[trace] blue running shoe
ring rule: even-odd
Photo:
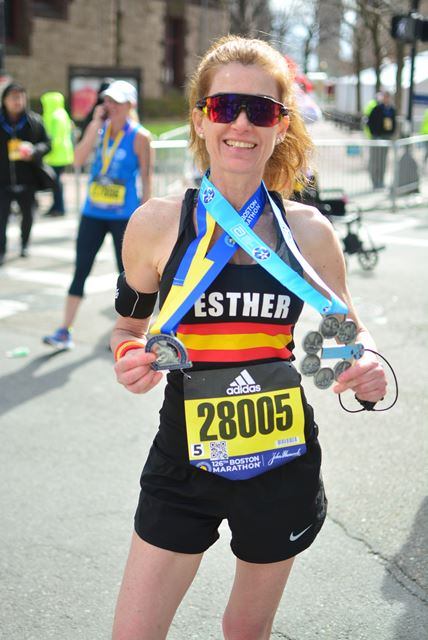
[[[43,337],[43,343],[47,344],[59,350],[70,350],[74,348],[74,344],[72,339],[70,330],[63,327],[58,329],[51,335]]]

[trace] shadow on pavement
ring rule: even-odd
[[[406,588],[404,582],[401,590],[403,611],[395,626],[391,640],[420,640],[424,633],[423,629],[428,630],[428,563],[426,551],[428,547],[428,498],[424,498],[418,510],[412,528],[404,545],[392,560],[392,564],[398,567],[407,578],[409,583],[414,583],[416,590]],[[397,600],[397,588],[391,588],[391,574],[387,573],[383,585],[383,593],[386,599],[391,602]],[[423,621],[420,613],[425,602],[425,607]]]
[[[15,372],[0,376],[0,417],[13,409],[54,389],[63,387],[69,380],[72,373],[77,369],[98,358],[105,359],[112,362],[112,355],[108,348],[110,330],[100,338],[90,354],[77,360],[73,358],[72,352],[62,350],[49,352],[29,360],[26,365]],[[54,358],[62,358],[66,360],[63,365],[41,375],[36,375],[40,367]]]

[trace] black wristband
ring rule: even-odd
[[[122,317],[130,317],[138,319],[144,319],[150,317],[154,309],[156,303],[158,292],[148,293],[139,292],[135,290],[127,284],[124,271],[118,276],[115,300],[115,309]]]
[[[355,393],[355,398],[364,409],[368,411],[373,411],[375,406],[377,403],[375,402],[364,400],[359,399]]]

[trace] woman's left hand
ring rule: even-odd
[[[387,388],[387,383],[384,370],[375,355],[366,352],[361,359],[354,361],[354,364],[339,376],[338,380],[333,387],[333,391],[338,394],[343,392],[349,389],[353,391],[360,400],[364,400],[372,402],[377,402],[385,396]]]

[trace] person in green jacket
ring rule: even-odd
[[[428,109],[426,109],[424,113],[422,123],[419,131],[420,135],[428,135]],[[425,145],[425,152],[424,161],[426,162],[428,159],[428,141],[424,143]]]
[[[368,119],[372,110],[382,101],[382,95],[380,91],[365,105],[363,112],[363,129],[365,136],[369,139],[373,138],[372,137],[370,130],[367,124]]]
[[[53,168],[57,176],[57,181],[53,191],[53,202],[51,208],[47,211],[45,215],[50,217],[65,216],[65,209],[63,191],[63,187],[61,176],[67,166],[73,163],[74,155],[72,136],[72,122],[67,112],[64,107],[64,97],[60,92],[53,91],[45,93],[41,97],[41,102],[43,109],[43,119],[46,130],[51,139],[52,147],[51,152],[44,157],[44,161]]]

